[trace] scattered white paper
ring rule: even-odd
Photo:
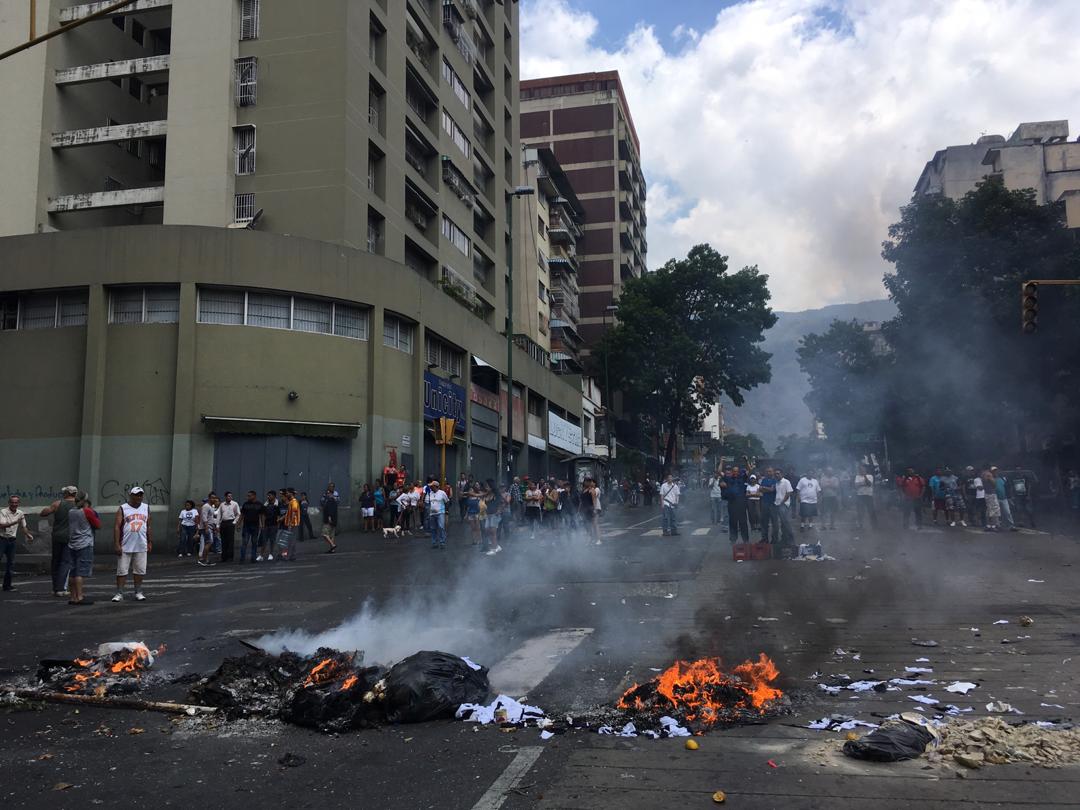
[[[819,689],[831,695],[838,695],[841,691],[841,687],[837,686],[831,686],[824,684],[819,684]]]
[[[977,687],[977,684],[970,682],[966,682],[956,681],[945,687],[948,692],[966,695],[971,690]]]
[[[841,648],[837,648],[834,652],[834,655],[840,656],[844,656],[848,654],[848,653]]]
[[[598,728],[597,733],[601,735],[614,735],[614,730],[611,726],[607,725],[603,725]]]
[[[679,724],[674,718],[667,716],[662,716],[660,719],[662,729],[667,732],[668,736],[673,737],[687,737],[691,736],[689,730]]]
[[[856,661],[861,661],[861,654],[857,653],[853,656],[853,660]]]
[[[807,728],[814,730],[823,730],[828,728],[831,722],[830,718],[826,717],[816,721],[812,721],[808,724]]]
[[[937,705],[939,701],[929,696],[919,695],[907,695],[908,699],[926,705]]]
[[[462,660],[474,671],[478,671],[483,668],[474,662],[467,656],[461,656]]]
[[[769,622],[779,621],[779,619],[774,617],[765,617],[759,616],[756,621]]]
[[[546,740],[550,739],[555,736],[553,733],[546,730],[541,730],[540,736],[542,740]]]
[[[968,629],[972,632],[980,632],[980,629],[976,627],[972,627]]]
[[[531,720],[539,720],[545,716],[544,711],[538,707],[527,705],[505,695],[499,695],[493,702],[487,705],[471,703],[460,704],[454,716],[466,722],[475,722],[485,725],[495,722],[495,712],[499,709],[506,709],[506,721],[510,723],[522,723]]]
[[[872,691],[877,686],[883,682],[881,681],[863,680],[851,683],[846,688],[851,691],[858,692],[863,692]]]
[[[936,685],[936,680],[930,679],[916,679],[895,678],[890,679],[889,683],[896,686],[913,686]]]
[[[674,599],[675,595],[672,593],[667,593],[664,598],[667,599]]]
[[[921,657],[916,659],[916,663],[929,663],[930,661],[931,660],[925,657]]]
[[[933,668],[917,667],[905,667],[905,672],[913,674],[929,674],[933,672]]]
[[[1049,708],[1053,708],[1062,709],[1066,708],[1064,706],[1059,704],[1055,704],[1041,703],[1039,707]]]
[[[659,668],[649,667],[650,671],[657,672],[662,672],[663,670]]]
[[[627,722],[619,733],[619,737],[636,737],[637,735],[636,728],[633,722]]]
[[[1057,726],[1057,724],[1049,721],[1036,721],[1035,723],[1037,727],[1044,728],[1052,728]]]
[[[994,622],[994,625],[1005,625],[1010,624],[1008,620],[1001,619],[1003,620],[998,620]]]
[[[1030,579],[1026,580],[1030,583],[1043,584],[1046,582],[1044,580],[1032,579]]]

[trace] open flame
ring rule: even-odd
[[[154,654],[142,644],[129,646],[93,657],[75,658],[68,667],[67,682],[62,688],[68,693],[104,694],[110,684],[116,682],[115,678],[140,678],[143,672],[150,669],[153,663]],[[157,650],[159,654],[164,651],[164,645]]]
[[[313,666],[302,684],[302,688],[310,688],[324,685],[344,678],[341,690],[347,690],[358,680],[353,670],[352,672],[355,653],[348,655],[339,654],[334,657],[326,657]]]
[[[781,697],[783,692],[770,684],[780,675],[773,661],[761,652],[757,661],[749,660],[735,667],[730,675],[721,669],[719,658],[706,658],[691,662],[677,661],[645,686],[635,685],[624,693],[618,704],[618,708],[642,710],[661,707],[678,710],[687,721],[696,721],[704,725],[711,725],[724,715],[739,710],[753,710],[764,713],[769,703]]]
[[[356,684],[358,680],[358,676],[354,674],[349,676],[341,685],[341,691],[346,691],[352,688]]]

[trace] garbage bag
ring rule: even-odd
[[[893,762],[915,758],[923,754],[933,737],[930,731],[918,725],[901,720],[886,723],[874,731],[859,739],[845,742],[842,750],[845,755],[858,759],[882,762]]]
[[[458,707],[464,703],[481,703],[486,701],[489,691],[488,668],[474,669],[458,656],[436,651],[421,651],[393,665],[385,678],[385,701],[388,721],[398,723],[413,723],[445,718],[453,718]]]

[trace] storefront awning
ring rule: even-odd
[[[268,435],[289,435],[314,437],[355,438],[363,423],[302,421],[204,415],[201,418],[208,431],[215,433],[230,433]]]

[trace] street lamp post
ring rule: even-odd
[[[513,216],[512,206],[508,206],[509,220],[509,238],[507,244],[507,273],[506,284],[507,296],[505,329],[506,333],[507,363],[507,444],[506,461],[508,486],[512,483],[514,466],[513,429],[513,345],[514,331],[513,264]],[[530,186],[517,186],[511,191],[506,192],[506,198],[510,200],[535,194],[535,189]]]

